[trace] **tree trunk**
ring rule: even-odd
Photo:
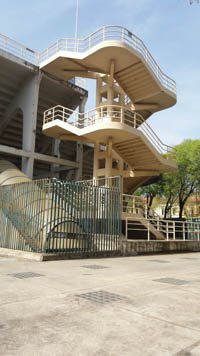
[[[184,206],[184,201],[180,200],[179,201],[179,218],[182,219],[183,210]]]

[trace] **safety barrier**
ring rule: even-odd
[[[200,222],[191,222],[175,220],[166,220],[159,218],[148,218],[150,219],[142,218],[138,219],[138,217],[126,217],[126,236],[128,237],[129,232],[133,231],[136,239],[138,234],[143,235],[144,239],[150,240],[152,235],[152,226],[159,232],[161,233],[166,240],[177,240],[177,241],[181,240],[185,241],[190,240],[200,240]]]
[[[9,38],[1,34],[0,35],[0,49],[1,49],[17,57],[21,58],[21,59],[30,63],[34,65],[39,66],[39,54],[35,51],[25,46],[20,43]],[[86,87],[86,80],[87,79],[83,78],[76,77],[71,80],[70,81],[76,85],[81,87],[85,89]]]
[[[118,248],[118,239],[120,232],[120,177],[117,185],[111,187],[73,182],[64,182],[53,179],[47,179],[0,187],[0,222],[1,226],[0,241],[0,247],[8,248],[26,251],[55,253],[59,252],[72,253],[85,253],[110,251],[116,251]]]
[[[82,53],[87,51],[93,47],[105,41],[111,41],[115,40],[120,41],[128,45],[139,53],[150,67],[154,74],[164,87],[173,92],[176,93],[176,82],[164,73],[160,68],[150,53],[145,45],[142,40],[132,33],[127,29],[121,26],[104,26],[93,33],[87,37],[83,39],[65,38],[60,39],[39,54],[39,64],[46,60],[60,51],[69,51],[78,52]]]
[[[167,159],[176,160],[176,149],[163,143],[150,126],[144,119],[141,114],[139,114],[125,107],[116,105],[107,105],[95,108],[85,113],[79,113],[70,109],[58,105],[45,111],[43,123],[44,125],[52,121],[56,120],[60,120],[64,122],[80,129],[93,125],[109,121],[113,123],[120,123],[125,124],[135,129],[140,130],[151,143],[156,150]]]
[[[121,26],[104,26],[85,38],[84,39],[64,38],[60,39],[46,49],[39,53],[34,51],[11,39],[3,35],[0,35],[0,48],[31,63],[39,66],[42,62],[46,60],[60,51],[84,52],[90,49],[100,43],[106,41],[115,40],[120,41],[128,45],[139,53],[150,67],[154,74],[163,86],[176,94],[176,82],[164,73],[154,59],[142,40],[127,29]]]

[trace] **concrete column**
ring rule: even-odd
[[[97,172],[98,170],[98,162],[99,156],[98,158],[100,150],[100,146],[99,142],[96,142],[94,146],[94,156],[93,171],[93,178],[96,178],[97,180],[98,176]]]
[[[53,139],[52,151],[52,155],[55,157],[60,158],[60,145],[61,141],[57,139]],[[60,177],[60,173],[58,172],[58,168],[61,166],[58,164],[52,164],[51,167],[51,171],[52,177],[59,179]]]
[[[101,92],[102,82],[102,78],[100,77],[98,77],[96,81],[96,107],[100,108],[98,107],[100,107],[102,102],[101,97]],[[101,118],[101,109],[97,109],[96,116],[97,114],[97,120]]]
[[[77,170],[76,171],[75,180],[80,180],[82,179],[83,171],[83,143],[81,142],[77,142],[76,159],[76,160],[79,164],[79,166]],[[84,98],[80,104],[79,107],[79,114],[83,114],[85,111],[85,107],[87,99],[88,98]],[[79,126],[81,129],[82,124],[81,126]]]
[[[96,81],[96,107],[100,106],[101,102],[101,95],[100,91],[102,86],[102,78],[100,77],[98,77]]]
[[[106,173],[105,178],[111,177],[112,175],[112,139],[109,139],[109,140],[106,147]]]
[[[108,87],[107,96],[107,105],[112,105],[113,105],[114,101],[114,90],[113,85],[112,87]],[[109,121],[112,121],[113,112],[113,108],[109,106],[108,106],[107,113],[107,114]]]
[[[39,90],[41,78],[41,72],[30,76],[25,83],[21,91],[21,99],[20,106],[23,112],[23,150],[28,151],[34,153],[35,149],[36,129],[37,123],[37,112],[38,106]],[[22,170],[29,178],[33,177],[34,158],[30,157],[31,158],[22,158]]]

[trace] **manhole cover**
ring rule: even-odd
[[[21,279],[30,278],[38,277],[45,276],[43,275],[38,273],[32,272],[22,272],[24,273],[9,274],[9,276],[10,276]]]
[[[0,329],[7,329],[8,327],[8,325],[6,324],[0,324]]]
[[[96,265],[87,265],[83,266],[80,266],[84,268],[95,269],[101,269],[110,268],[106,266]]]
[[[169,261],[161,260],[149,260],[150,262],[163,263],[169,263]]]
[[[183,280],[172,278],[159,278],[161,279],[152,280],[156,282],[164,283],[172,285],[182,285],[190,283],[188,282],[190,281]]]
[[[11,261],[16,261],[16,259],[14,258],[6,258],[0,257],[0,262]]]
[[[83,298],[88,300],[94,302],[102,304],[110,303],[112,302],[126,300],[124,301],[128,301],[128,298],[117,294],[108,292],[106,291],[101,290],[99,291],[86,293],[77,295],[77,297]]]

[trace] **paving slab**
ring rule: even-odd
[[[90,356],[153,355],[200,355],[200,303],[199,299],[200,289],[200,253],[165,255],[97,259],[40,262],[11,258],[0,257],[0,355],[14,356],[66,356],[70,355],[81,356]]]

